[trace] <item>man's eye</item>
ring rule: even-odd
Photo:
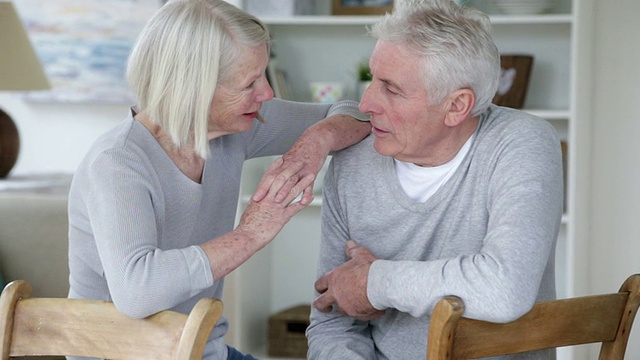
[[[392,88],[387,86],[386,88],[385,86],[385,90],[389,93],[394,94],[392,95],[396,95],[399,93],[393,89]]]

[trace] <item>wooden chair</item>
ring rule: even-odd
[[[429,331],[427,360],[471,359],[582,344],[601,343],[599,360],[623,359],[632,325],[640,303],[640,274],[634,274],[626,280],[618,293],[565,299],[537,303],[527,314],[512,322],[503,324],[474,320],[462,317],[464,305],[460,298],[451,296],[444,298],[437,303],[432,315]]]
[[[167,310],[158,313],[144,319],[132,319],[119,312],[111,302],[104,301],[57,298],[30,298],[32,288],[26,281],[18,280],[7,285],[0,296],[0,353],[3,360],[13,357],[50,355],[94,357],[112,359],[201,359],[209,335],[222,313],[222,303],[219,299],[206,298],[199,301],[189,315]]]

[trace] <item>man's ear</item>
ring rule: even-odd
[[[452,127],[454,127],[458,125],[470,116],[473,107],[475,103],[475,94],[471,89],[463,88],[452,93],[447,99],[449,108],[445,117],[445,125]]]

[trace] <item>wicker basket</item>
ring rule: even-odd
[[[296,306],[282,311],[273,315],[269,318],[268,329],[268,355],[273,357],[306,358],[308,347],[305,331],[309,324],[310,309],[310,305],[305,304]]]

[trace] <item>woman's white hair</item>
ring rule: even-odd
[[[222,0],[171,0],[157,11],[143,29],[130,55],[127,70],[127,80],[137,97],[138,111],[144,112],[168,134],[176,146],[181,147],[193,138],[196,153],[206,159],[209,151],[207,136],[210,108],[217,84],[227,81],[234,64],[245,50],[269,44],[269,34],[265,25],[255,17]]]
[[[422,56],[425,84],[429,91],[428,97],[431,104],[438,104],[454,91],[463,88],[470,88],[476,96],[476,102],[471,112],[473,116],[480,114],[490,105],[497,89],[500,72],[500,56],[491,34],[491,27],[489,19],[484,13],[474,9],[460,6],[450,0],[399,0],[393,12],[384,16],[380,21],[371,27],[370,32],[376,38],[405,46],[407,50]]]

